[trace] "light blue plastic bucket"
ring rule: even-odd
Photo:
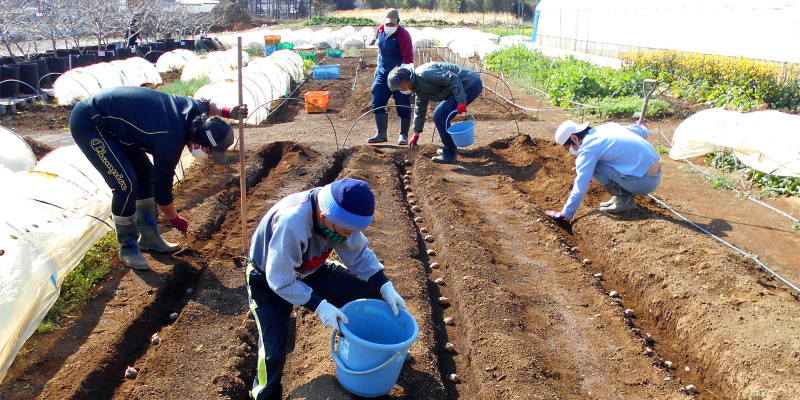
[[[454,124],[447,129],[447,132],[451,137],[454,143],[458,147],[466,147],[470,145],[474,142],[474,129],[476,125],[474,114],[467,112],[472,118],[472,121],[464,121]],[[458,111],[453,110],[448,116],[447,121],[449,121],[452,115]]]
[[[342,386],[353,394],[364,397],[375,397],[384,395],[392,389],[398,378],[408,350],[418,337],[419,329],[415,319],[406,311],[400,308],[398,317],[394,316],[389,305],[384,300],[362,299],[347,303],[341,310],[347,317],[349,324],[339,323],[340,333],[338,343],[338,353],[335,347],[336,331],[332,336],[330,346],[331,354],[336,366],[336,376]]]

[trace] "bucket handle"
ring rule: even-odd
[[[445,124],[446,126],[452,115],[457,112],[457,110],[453,110],[448,116],[446,119]],[[476,120],[474,116],[471,112],[467,111],[466,111],[472,118],[474,123]]]
[[[365,375],[374,373],[379,371],[387,367],[397,360],[401,356],[401,352],[397,352],[388,360],[383,364],[371,370],[365,371],[353,371],[347,368],[341,360],[339,356],[335,351],[334,344],[337,332],[334,331],[331,338],[330,348],[332,357],[336,365],[340,368],[345,372],[352,375]]]

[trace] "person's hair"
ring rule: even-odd
[[[591,128],[592,127],[588,126],[584,129],[585,130],[572,134],[577,136],[580,140],[583,140],[586,135],[587,135]],[[570,136],[564,144],[565,145],[570,144],[574,144]]]
[[[399,66],[397,66],[390,71],[387,77],[387,82],[388,86],[391,91],[397,91],[401,90],[401,84],[405,82],[411,82],[411,72],[409,69]]]

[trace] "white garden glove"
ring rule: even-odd
[[[315,311],[319,315],[320,319],[324,326],[330,327],[336,331],[340,331],[339,330],[337,319],[341,319],[344,324],[348,324],[348,320],[345,314],[341,312],[341,310],[333,305],[327,302],[327,300],[322,300]]]
[[[407,64],[401,64],[400,66],[403,68],[409,69],[410,71],[414,71],[414,65],[413,63],[409,63]]]
[[[395,316],[399,315],[398,307],[405,309],[407,309],[406,305],[403,299],[396,291],[393,286],[391,282],[387,282],[381,287],[380,292],[383,298],[390,306]]]

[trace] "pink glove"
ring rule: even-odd
[[[545,214],[554,220],[559,221],[567,220],[565,219],[567,218],[557,211],[547,210]]]
[[[412,149],[416,146],[416,144],[419,139],[419,135],[417,134],[415,134],[411,139],[409,142],[409,148],[413,148]]]
[[[462,103],[457,105],[457,114],[461,114],[466,113],[466,109],[467,105],[466,103]]]
[[[175,228],[184,233],[187,233],[188,227],[188,221],[178,215],[174,218],[168,220]]]

